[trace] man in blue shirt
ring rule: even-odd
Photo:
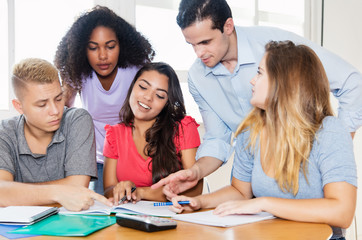
[[[309,46],[317,53],[323,64],[329,78],[331,91],[339,102],[338,116],[344,123],[351,135],[362,125],[362,76],[355,68],[325,49],[295,34],[280,29],[268,27],[234,27],[231,11],[225,0],[183,0],[180,4],[177,22],[181,29],[186,41],[191,44],[198,58],[190,68],[188,76],[189,89],[199,107],[205,126],[205,134],[196,156],[197,162],[192,168],[178,172],[160,181],[154,188],[165,184],[164,193],[170,197],[191,187],[200,179],[214,171],[229,158],[233,150],[230,142],[232,134],[251,108],[250,101],[252,94],[250,81],[256,73],[258,65],[264,54],[264,47],[271,40],[277,41],[290,40],[298,44],[304,44]]]

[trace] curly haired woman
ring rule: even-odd
[[[98,180],[95,184],[94,190],[99,193],[103,193],[103,144],[105,136],[104,126],[107,124],[113,125],[119,122],[119,111],[125,99],[130,85],[137,71],[146,63],[150,62],[155,54],[150,43],[131,25],[112,11],[106,7],[96,6],[90,11],[84,13],[76,20],[63,38],[59,44],[54,61],[56,67],[59,69],[65,91],[66,105],[70,107],[73,106],[77,91],[80,95],[83,107],[92,115],[95,128],[97,155]]]

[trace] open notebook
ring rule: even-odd
[[[0,208],[0,224],[26,225],[32,224],[50,216],[58,212],[58,208],[56,207],[34,206],[10,206],[8,207]]]
[[[87,210],[77,212],[67,211],[64,207],[60,208],[59,214],[68,214],[66,215],[72,214],[101,215],[109,215],[112,213],[140,214],[144,214],[148,215],[164,217],[171,217],[177,214],[173,212],[166,206],[153,206],[157,202],[149,201],[140,201],[135,204],[131,203],[127,203],[123,204],[117,206],[109,207],[97,201],[94,202],[96,203]]]

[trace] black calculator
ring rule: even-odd
[[[173,220],[166,218],[158,217],[147,215],[133,215],[120,213],[116,213],[116,220],[117,222],[120,226],[132,228],[148,232],[152,232],[176,228],[177,224],[177,222]]]

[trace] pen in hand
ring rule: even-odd
[[[123,198],[119,200],[118,205],[122,203],[127,199],[127,195],[123,196],[125,197],[121,197]],[[133,193],[136,189],[136,187],[132,187],[131,189],[131,193]]]

